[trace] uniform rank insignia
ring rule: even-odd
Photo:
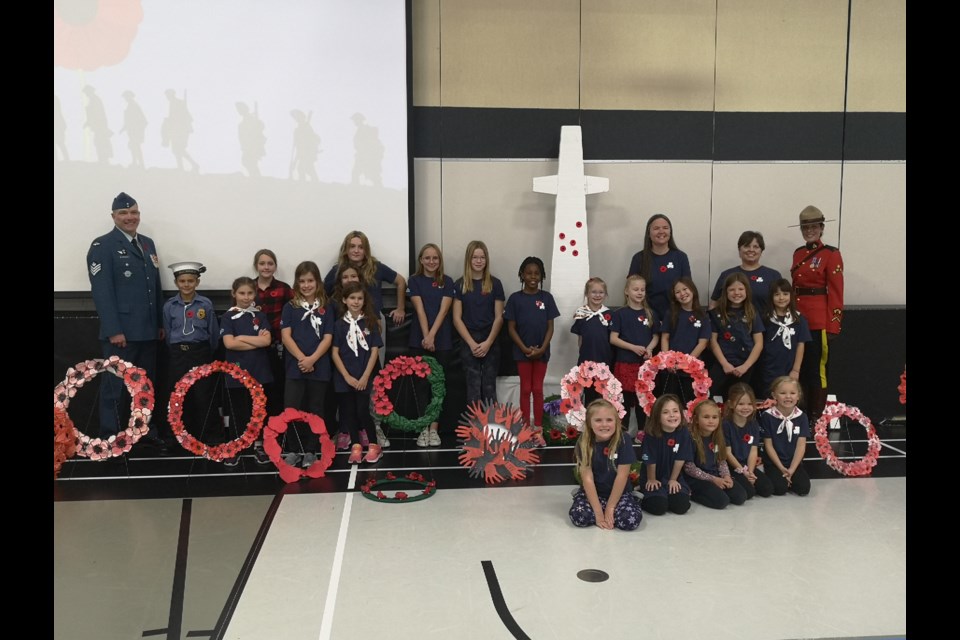
[[[201,320],[205,319],[206,314],[205,310],[201,308],[201,309],[198,310],[197,314],[197,318]]]
[[[118,250],[117,251],[118,255],[126,257],[128,254],[127,250],[125,249],[120,249]]]
[[[102,265],[93,261],[90,265],[90,272],[92,276],[96,276],[102,269]]]
[[[820,266],[821,262],[821,258],[819,257],[814,257],[813,259],[812,257],[810,264],[810,268],[814,270],[818,268]]]

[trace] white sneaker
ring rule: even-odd
[[[431,430],[429,428],[425,428],[418,436],[415,444],[419,447],[428,447],[430,444],[428,435]]]
[[[441,440],[437,430],[435,430],[428,428],[428,444],[431,446],[441,446]]]
[[[377,441],[380,447],[387,448],[391,446],[390,440],[386,437],[379,424],[378,423],[375,427]]]

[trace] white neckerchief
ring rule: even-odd
[[[351,349],[356,357],[359,355],[358,350],[358,345],[365,350],[370,351],[365,338],[363,330],[359,326],[359,321],[365,317],[361,313],[355,320],[348,311],[343,318],[349,325],[346,337],[347,344]]]
[[[256,312],[260,310],[260,308],[254,305],[252,305],[246,309],[235,306],[230,308],[227,312],[238,311],[235,315],[230,316],[230,319],[235,320],[241,318],[244,314],[249,313],[254,320]]]
[[[320,328],[323,321],[314,314],[315,310],[320,307],[319,300],[315,300],[312,304],[305,301],[300,304],[300,307],[306,311],[301,318],[301,321],[309,317],[312,326],[317,336],[320,337]]]
[[[789,416],[785,416],[778,410],[776,406],[774,406],[767,409],[766,412],[781,421],[776,433],[779,434],[786,430],[788,442],[792,442],[793,428],[793,424],[792,419],[802,415],[803,412],[797,407],[795,407]]]
[[[580,319],[584,320],[588,320],[596,316],[600,319],[599,320],[603,326],[609,326],[609,321],[604,317],[603,313],[610,310],[605,305],[601,305],[600,309],[596,311],[591,310],[588,305],[583,305],[577,309],[574,315],[574,320]]]
[[[791,337],[797,332],[792,326],[788,326],[796,322],[791,313],[789,310],[782,321],[779,320],[775,310],[773,310],[769,319],[771,322],[779,327],[776,333],[771,339],[772,343],[778,336],[781,337],[784,347],[789,350],[791,349]]]

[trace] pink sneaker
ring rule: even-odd
[[[379,461],[382,457],[382,447],[375,444],[370,444],[365,458],[365,462],[370,463],[375,463]]]
[[[548,445],[542,435],[543,433],[542,428],[539,428],[534,434],[532,440],[534,447],[539,448],[544,448]]]
[[[358,464],[362,462],[363,458],[362,446],[359,444],[354,444],[351,448],[351,452],[347,462],[350,464]]]
[[[350,450],[350,438],[348,433],[340,432],[337,437],[336,444],[336,450]]]

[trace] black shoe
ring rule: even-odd
[[[226,467],[236,467],[239,463],[239,456],[234,456],[236,457],[229,458],[222,460],[222,464]]]
[[[271,460],[262,448],[255,445],[253,449],[253,454],[255,461],[259,464],[270,464]]]

